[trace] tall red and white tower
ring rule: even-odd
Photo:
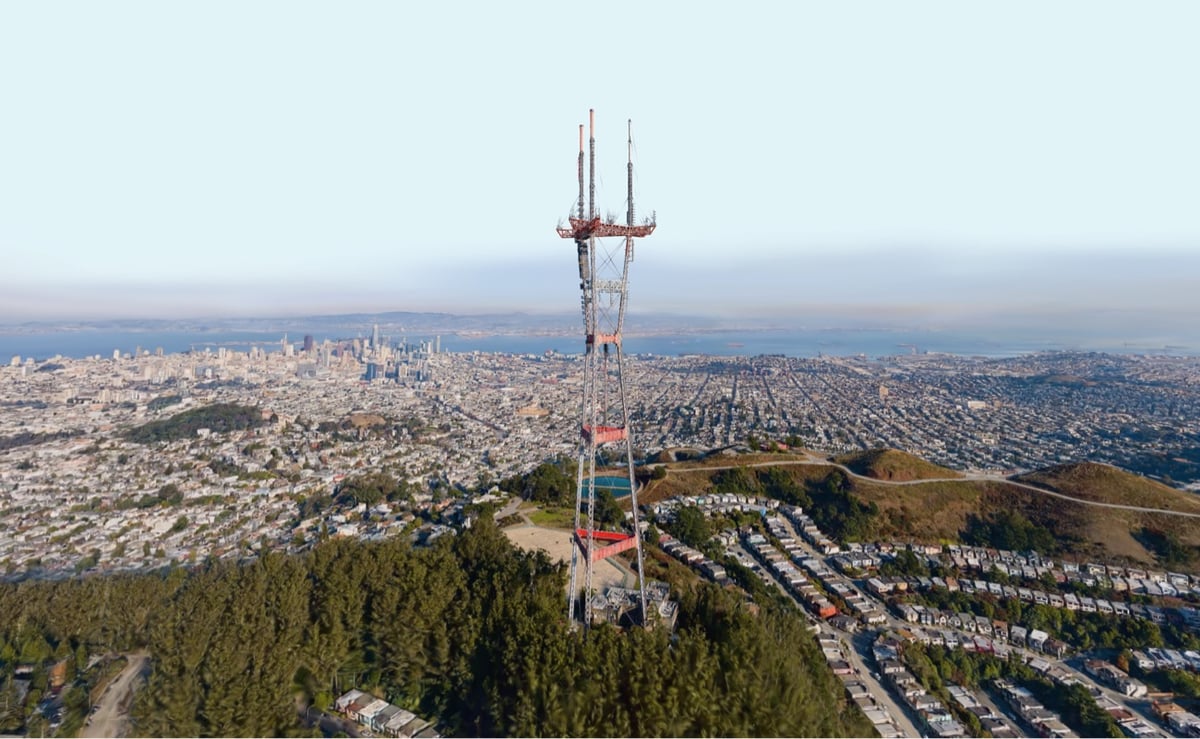
[[[627,206],[624,223],[618,223],[614,216],[600,217],[595,204],[595,137],[594,110],[589,110],[588,137],[588,190],[585,204],[584,127],[579,126],[578,195],[575,214],[569,216],[569,226],[557,228],[560,237],[574,240],[577,252],[585,338],[584,376],[574,523],[575,545],[572,550],[568,604],[568,619],[580,619],[586,628],[592,621],[593,569],[597,562],[635,547],[637,555],[640,624],[647,625],[647,605],[638,506],[638,490],[634,470],[628,408],[624,386],[622,335],[627,303],[627,279],[634,252],[634,239],[649,236],[657,227],[653,217],[635,226],[631,124],[628,133]],[[632,531],[604,531],[596,528],[597,456],[611,450],[617,454],[605,453],[606,460],[623,457],[614,469],[603,469],[605,479],[599,486],[624,493],[627,489],[633,513]],[[578,607],[582,591],[582,608]]]

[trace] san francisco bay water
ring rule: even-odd
[[[930,352],[970,356],[1005,357],[1050,350],[1077,350],[1198,356],[1200,348],[1093,338],[1077,340],[970,334],[965,332],[871,329],[792,329],[688,332],[625,336],[624,348],[629,354],[743,356],[770,354],[800,357],[864,355],[874,357]],[[16,356],[42,361],[58,355],[71,358],[92,356],[111,357],[115,350],[131,355],[136,349],[176,353],[224,347],[243,352],[256,345],[266,351],[281,351],[284,331],[181,331],[85,330],[30,332],[0,329],[0,360]],[[580,354],[585,347],[581,336],[498,334],[487,335],[442,333],[442,351],[540,354],[550,351],[565,354]],[[354,338],[313,333],[316,342]],[[406,336],[409,343],[434,339],[434,334]],[[300,334],[288,332],[289,342],[299,344]]]

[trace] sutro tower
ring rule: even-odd
[[[635,226],[631,126],[628,140],[627,209],[623,225],[611,215],[601,219],[595,205],[595,159],[594,110],[589,110],[589,184],[586,204],[584,197],[584,154],[583,125],[579,126],[578,183],[579,190],[575,214],[569,218],[569,226],[557,228],[560,237],[574,240],[577,252],[586,345],[573,539],[567,618],[581,618],[585,628],[592,622],[593,565],[629,548],[636,548],[639,586],[639,623],[647,625],[647,611],[637,492],[622,365],[623,361],[622,334],[627,302],[627,277],[634,254],[634,239],[650,235],[657,226],[653,217]],[[626,484],[634,517],[632,532],[596,530],[597,457],[602,447],[623,451],[623,464],[616,471],[605,471],[604,487],[621,491]],[[576,607],[582,586],[584,596],[582,612]]]

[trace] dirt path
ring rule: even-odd
[[[128,655],[129,662],[125,669],[108,685],[94,707],[92,715],[88,718],[79,734],[80,737],[118,737],[125,736],[129,729],[129,710],[132,704],[133,694],[140,685],[149,669],[149,655],[143,651]]]

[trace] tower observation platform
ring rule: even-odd
[[[584,125],[579,125],[578,198],[565,226],[559,223],[557,235],[575,242],[584,328],[585,351],[573,537],[567,616],[587,627],[594,621],[593,564],[625,551],[636,550],[638,581],[638,623],[649,626],[636,480],[624,379],[622,338],[628,297],[628,276],[636,239],[650,236],[657,227],[654,216],[636,224],[633,193],[632,132],[628,123],[627,194],[625,223],[597,215],[595,200],[595,115],[589,110],[587,162],[588,186],[585,200],[585,168]],[[596,529],[597,460],[604,446],[607,460],[617,455],[622,460],[617,468],[602,469],[603,479],[627,481],[633,515],[630,530],[608,531]]]

